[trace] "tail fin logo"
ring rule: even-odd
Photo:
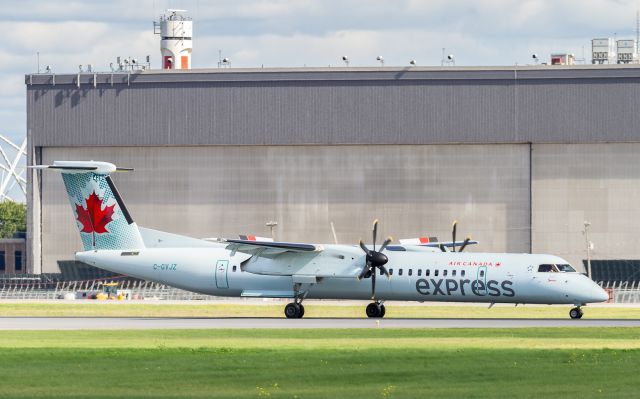
[[[113,219],[115,204],[106,207],[102,210],[102,201],[94,191],[85,199],[86,205],[86,209],[81,205],[75,204],[76,206],[77,220],[82,226],[81,232],[86,233],[97,233],[95,234],[109,233],[106,227]]]

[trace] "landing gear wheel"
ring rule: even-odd
[[[290,303],[285,306],[284,313],[286,317],[287,318],[291,319],[296,318],[302,318],[304,314],[304,308],[301,304],[295,303]]]
[[[581,319],[581,318],[583,315],[583,313],[579,306],[574,308],[572,308],[569,313],[571,319]]]
[[[386,314],[384,305],[377,303],[370,303],[366,308],[366,313],[369,318],[381,318]]]

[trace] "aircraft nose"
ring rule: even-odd
[[[592,302],[604,302],[608,300],[609,296],[607,292],[599,286],[595,284],[591,291],[591,294]]]

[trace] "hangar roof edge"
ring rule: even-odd
[[[588,65],[554,66],[529,65],[525,66],[461,67],[326,67],[270,68],[223,68],[180,70],[152,70],[129,72],[103,72],[67,74],[25,74],[26,86],[37,85],[108,83],[113,84],[152,83],[214,82],[271,81],[312,81],[316,80],[355,81],[398,80],[513,80],[536,79],[579,79],[640,78],[640,65],[636,64]]]

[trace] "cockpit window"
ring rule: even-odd
[[[574,268],[568,264],[541,264],[543,265],[539,265],[538,272],[575,272]]]
[[[567,264],[558,264],[556,265],[560,272],[576,272],[576,271],[571,265]]]
[[[543,265],[539,265],[538,272],[556,272],[558,271],[555,266],[556,265],[550,264],[541,264]]]

